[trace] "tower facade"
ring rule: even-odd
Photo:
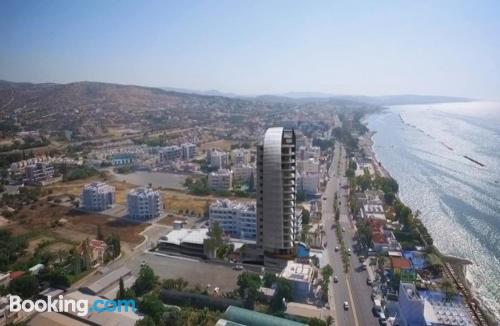
[[[278,258],[290,256],[294,254],[294,244],[297,239],[300,228],[300,223],[295,211],[296,201],[296,195],[295,134],[293,129],[278,127],[273,127],[266,131],[263,142],[257,148],[257,246],[264,252],[264,256]]]

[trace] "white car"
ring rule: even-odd
[[[343,305],[344,306],[344,310],[348,310],[349,308],[349,304],[346,300]]]

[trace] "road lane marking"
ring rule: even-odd
[[[355,323],[356,326],[359,326],[355,305],[351,291],[350,283],[349,282],[348,275],[346,276],[346,280],[349,296],[350,300],[351,300],[352,309]]]

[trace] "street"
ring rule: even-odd
[[[323,203],[323,221],[326,237],[327,246],[324,252],[338,279],[338,283],[331,282],[332,295],[330,297],[330,305],[334,313],[336,325],[357,326],[378,325],[378,321],[372,314],[371,290],[366,282],[368,275],[362,268],[357,256],[354,252],[354,238],[356,230],[354,223],[350,217],[348,206],[348,195],[347,180],[345,176],[347,158],[344,148],[337,144],[328,173],[329,179],[325,191]],[[344,241],[347,248],[351,248],[353,253],[350,257],[351,267],[348,274],[344,273],[341,251],[335,251],[336,246],[340,247],[336,234],[336,227],[342,228]],[[336,192],[337,193],[340,216],[339,225],[336,226],[333,205]],[[344,311],[344,302],[349,302],[349,309]]]

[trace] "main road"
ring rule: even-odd
[[[337,143],[333,155],[332,162],[328,170],[328,180],[323,199],[323,225],[326,232],[326,246],[325,251],[327,259],[334,271],[334,275],[338,277],[338,282],[331,285],[332,292],[330,296],[330,304],[334,311],[336,325],[347,326],[363,326],[378,325],[378,320],[372,315],[371,289],[366,283],[368,274],[361,268],[361,264],[354,253],[355,236],[356,230],[348,209],[348,184],[345,175],[347,160],[344,147]],[[336,227],[341,228],[346,248],[350,248],[354,252],[350,258],[350,268],[348,274],[344,273],[341,251],[335,251],[335,247],[340,247],[336,234]],[[335,223],[334,201],[337,193],[337,204],[340,214],[339,224]],[[344,302],[348,302],[349,310],[344,310]]]

